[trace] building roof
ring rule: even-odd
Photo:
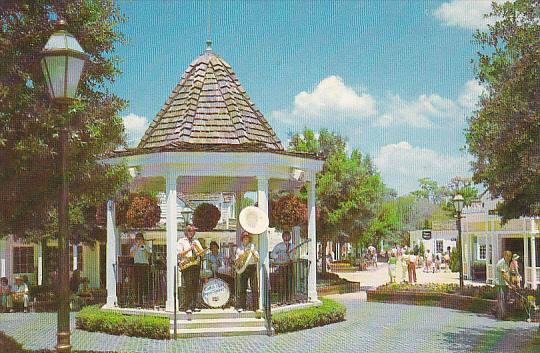
[[[266,119],[253,103],[240,83],[230,65],[214,52],[210,46],[189,65],[182,78],[173,91],[146,131],[137,148],[138,153],[153,151],[187,151],[200,150],[201,146],[204,150],[231,151],[238,150],[247,151],[284,151],[281,142]]]

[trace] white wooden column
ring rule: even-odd
[[[176,251],[177,243],[177,234],[178,230],[177,219],[177,175],[168,175],[166,178],[166,196],[167,204],[166,217],[167,267],[167,290],[166,311],[174,311],[174,278],[175,266],[177,266],[177,255]],[[177,279],[179,283],[179,278],[177,278]],[[177,308],[178,306],[178,300],[177,302]]]
[[[117,253],[117,246],[115,216],[115,206],[113,200],[109,200],[107,203],[107,236],[106,259],[106,280],[107,298],[106,307],[113,307],[117,304],[116,281]]]
[[[38,255],[37,260],[37,285],[39,286],[43,284],[43,251],[41,242],[40,241],[37,245],[37,251]]]
[[[308,185],[308,237],[311,241],[308,244],[309,273],[308,274],[308,300],[312,302],[318,301],[316,281],[317,265],[317,255],[316,222],[316,185],[315,176],[313,175]],[[323,258],[323,266],[325,266],[325,261]]]
[[[260,283],[259,300],[259,307],[262,311],[263,309],[264,294],[266,289],[266,283],[264,280],[264,276],[263,267],[266,268],[266,272],[269,277],[269,259],[268,240],[267,231],[258,236],[258,249],[260,257],[260,273],[259,279]],[[259,176],[257,178],[257,199],[258,207],[260,208],[268,215],[269,210],[268,203],[268,178]]]
[[[523,258],[524,264],[523,268],[524,280],[524,286],[527,286],[528,282],[529,284],[531,280],[529,277],[529,273],[530,273],[529,269],[530,265],[529,260],[529,238],[528,233],[525,233],[524,236],[524,260]]]
[[[236,229],[236,245],[239,246],[241,242],[240,238],[242,230],[242,229],[239,222],[239,215],[241,211],[241,207],[243,200],[244,196],[244,192],[236,192],[235,195],[235,209]],[[232,257],[235,254],[231,254]]]
[[[73,246],[72,244],[73,254],[73,271],[77,270],[78,268],[78,263],[77,265],[78,259],[78,246],[79,245],[75,244]]]

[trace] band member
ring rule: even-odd
[[[239,283],[239,302],[237,306],[238,311],[241,312],[246,309],[246,295],[248,280],[249,279],[252,296],[252,302],[253,310],[258,310],[259,305],[258,302],[258,297],[257,264],[259,260],[259,255],[254,245],[251,241],[251,237],[250,233],[244,231],[241,236],[242,243],[236,251],[235,261],[237,262],[237,268],[239,263],[243,263],[243,261],[248,261],[247,266],[244,271],[240,274]],[[251,257],[248,256],[251,252]]]
[[[148,298],[149,276],[149,258],[151,254],[150,248],[146,245],[143,233],[142,232],[138,232],[135,237],[135,242],[130,250],[130,255],[133,259],[134,263],[133,272],[134,282],[133,284],[138,304],[143,304]]]
[[[224,260],[221,254],[219,254],[219,246],[216,241],[211,241],[210,246],[210,252],[205,255],[205,260],[207,264],[207,268],[212,272],[212,277],[217,277],[219,268],[224,268],[225,264]]]
[[[197,253],[202,247],[199,241],[194,238],[196,231],[196,227],[190,223],[186,228],[184,238],[179,239],[177,246],[178,257],[180,261],[188,260],[192,260],[193,264],[183,270],[182,271],[182,280],[184,288],[183,306],[186,313],[199,312],[200,310],[197,306],[197,295],[199,291],[200,269],[200,261],[196,261]]]
[[[13,299],[13,304],[23,304],[25,314],[28,310],[29,298],[29,290],[27,284],[23,280],[22,276],[17,276],[15,279],[15,283],[12,288],[11,293]],[[12,305],[9,311],[13,312]]]
[[[285,230],[282,234],[282,242],[276,244],[271,253],[271,257],[275,265],[277,265],[276,269],[278,276],[278,287],[281,303],[290,303],[293,296],[293,260],[295,254],[294,246],[291,241],[291,233]]]

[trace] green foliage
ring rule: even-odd
[[[317,175],[317,196],[319,215],[317,224],[318,232],[322,240],[331,239],[343,233],[349,235],[352,242],[365,241],[372,222],[376,217],[386,191],[384,185],[371,160],[368,156],[364,156],[356,149],[347,155],[345,140],[336,134],[324,129],[320,130],[318,138],[312,130],[306,128],[303,133],[292,135],[290,149],[295,151],[315,153],[326,158],[322,172]]]
[[[331,299],[321,298],[322,304],[321,306],[305,308],[282,312],[277,313],[272,315],[272,322],[276,333],[280,333],[291,332],[316,327],[338,322],[343,321],[346,313],[346,309],[343,305],[332,300]]]
[[[477,32],[474,39],[481,48],[476,63],[477,76],[486,91],[481,100],[477,112],[470,118],[466,136],[469,151],[475,158],[473,164],[474,182],[483,183],[494,197],[501,197],[504,201],[499,207],[499,214],[506,220],[524,215],[540,215],[540,201],[537,196],[540,189],[540,161],[538,157],[538,138],[540,131],[540,16],[538,0],[517,0],[501,4],[493,3],[493,9],[490,16],[498,20],[485,32]]]
[[[449,267],[452,272],[459,272],[460,270],[460,258],[461,254],[459,253],[462,251],[460,251],[457,246],[456,248],[452,249],[450,255],[450,263]]]
[[[107,90],[119,72],[118,59],[114,54],[115,46],[125,40],[117,28],[124,20],[116,4],[111,0],[67,1],[42,0],[38,1],[4,1],[0,9],[0,117],[0,234],[17,234],[21,236],[38,238],[57,234],[56,208],[60,186],[58,128],[70,124],[68,163],[68,175],[70,192],[69,207],[71,234],[92,239],[100,232],[95,221],[96,206],[110,197],[128,180],[129,174],[124,166],[106,166],[96,163],[102,155],[124,143],[122,118],[118,114],[127,103]],[[59,16],[67,21],[67,30],[75,36],[90,58],[81,79],[78,99],[67,112],[51,103],[38,61],[41,51],[49,37],[55,31],[55,24],[48,18]]]
[[[492,300],[496,299],[497,291],[495,287],[491,286],[474,286],[470,285],[460,288],[458,284],[450,283],[438,283],[416,284],[412,285],[407,283],[390,283],[377,287],[377,290],[390,291],[401,291],[426,292],[456,294],[484,299],[488,299]]]
[[[213,230],[216,226],[221,216],[221,212],[215,205],[208,203],[201,203],[195,210],[193,214],[193,223],[199,230],[204,231],[208,231]]]
[[[170,338],[170,324],[169,319],[165,317],[161,317],[137,315],[125,315],[118,313],[103,311],[97,306],[87,306],[77,313],[76,318],[76,328],[92,332],[101,332],[118,335],[159,339],[166,339]]]

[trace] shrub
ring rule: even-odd
[[[214,205],[207,203],[201,203],[195,210],[193,214],[193,224],[201,231],[209,231],[215,228],[220,218],[221,214],[219,209]]]
[[[103,311],[97,306],[88,306],[79,311],[76,316],[76,327],[79,329],[94,332],[102,332],[117,335],[121,335],[137,337],[142,337],[158,339],[166,339],[170,338],[170,323],[168,318],[136,315],[126,315],[118,313]]]
[[[274,314],[272,318],[273,325],[276,333],[280,333],[296,331],[316,327],[338,322],[343,321],[345,317],[346,309],[343,305],[329,299],[321,298],[322,304],[321,306],[298,309]]]

